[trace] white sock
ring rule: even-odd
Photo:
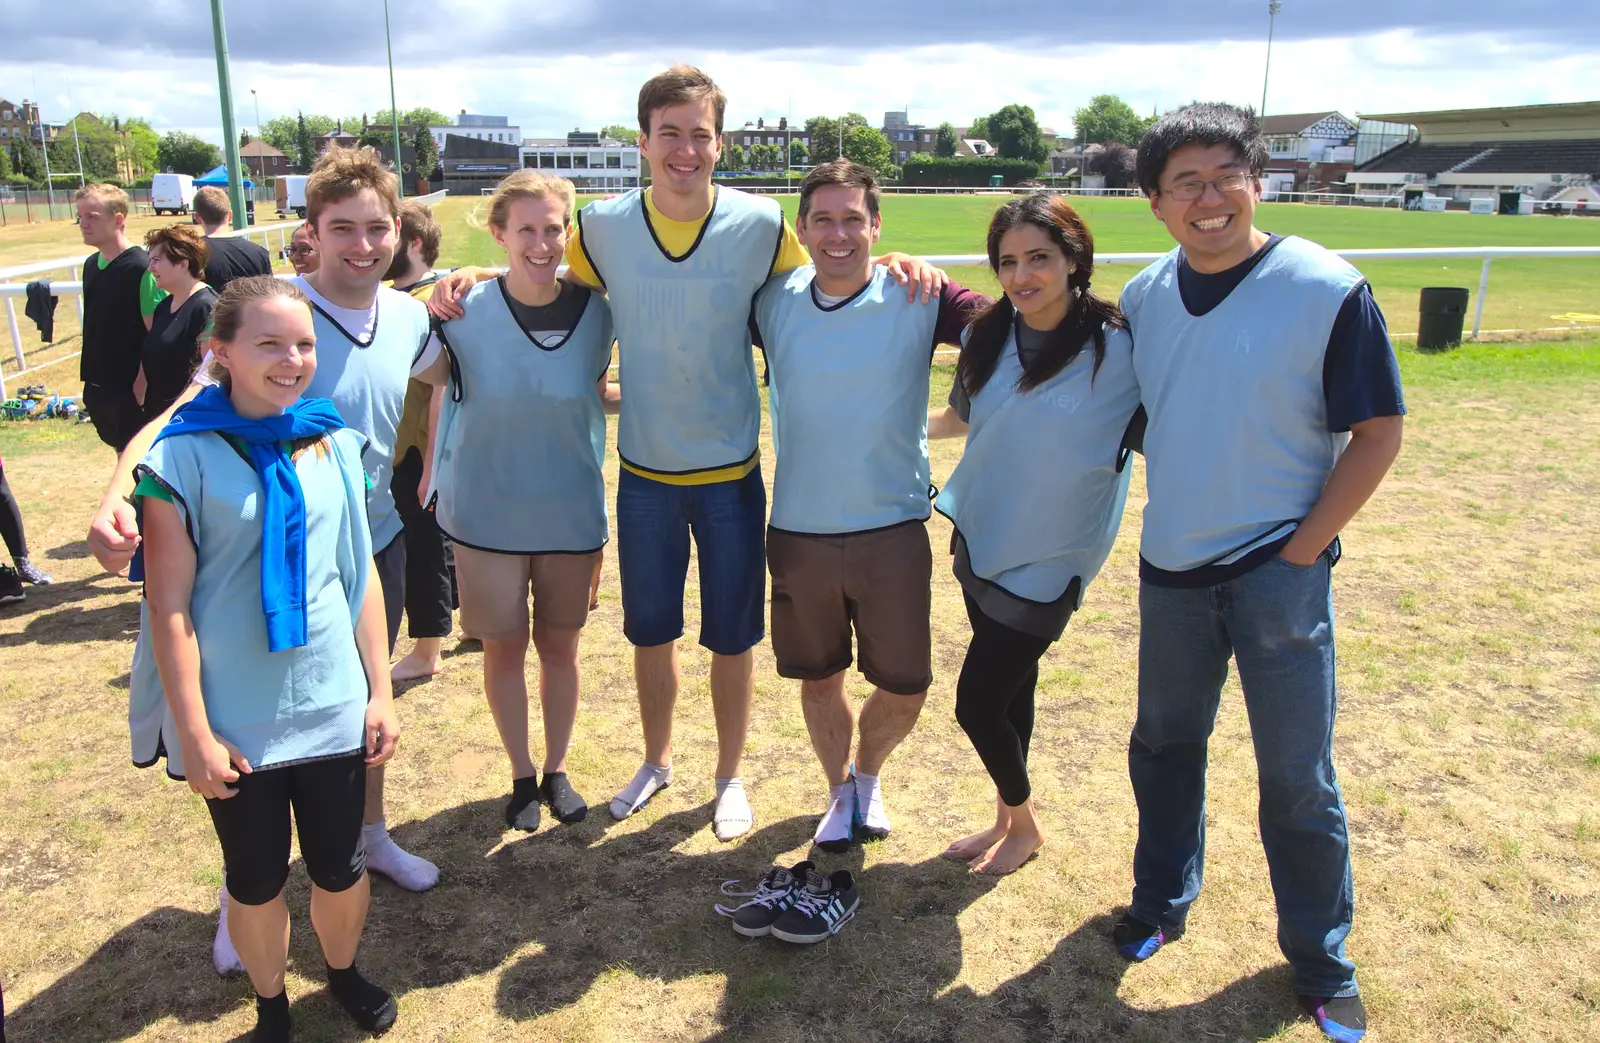
[[[212,954],[214,969],[219,976],[228,977],[236,976],[245,972],[244,966],[231,941],[227,923],[229,896],[224,883],[219,895],[219,921],[212,949]]]
[[[883,800],[878,776],[857,773],[854,778],[855,798],[865,828],[875,834],[887,835],[892,827]]]
[[[718,840],[727,841],[747,833],[753,825],[753,812],[743,787],[741,776],[728,779],[716,779],[717,793],[713,816],[713,831]]]
[[[814,837],[816,843],[837,842],[846,842],[851,839],[854,798],[854,785],[848,780],[842,784],[830,787],[830,798],[828,808],[820,818]]]
[[[386,821],[363,825],[363,836],[365,843],[366,869],[384,874],[405,890],[416,892],[428,891],[439,882],[439,869],[427,860],[403,851],[387,833]]]
[[[645,761],[625,788],[610,801],[610,812],[616,820],[626,819],[646,804],[659,790],[667,787],[672,782],[672,766],[663,767]]]

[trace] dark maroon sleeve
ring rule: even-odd
[[[977,315],[991,303],[991,298],[983,294],[970,290],[950,281],[942,288],[933,340],[933,344],[961,344],[961,334]]]

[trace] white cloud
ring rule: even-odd
[[[836,49],[696,53],[690,48],[609,55],[555,53],[532,42],[522,60],[477,60],[453,54],[435,63],[404,62],[395,69],[398,104],[507,115],[530,137],[633,121],[639,83],[677,58],[697,63],[718,79],[730,97],[728,121],[860,111],[875,123],[885,110],[909,107],[914,121],[962,123],[1013,101],[1032,104],[1043,123],[1066,133],[1074,110],[1096,93],[1117,93],[1141,112],[1169,108],[1195,98],[1259,104],[1264,48],[1260,41],[1023,47],[974,44],[868,51],[851,39]],[[1341,110],[1347,114],[1600,98],[1600,68],[1587,53],[1522,39],[1511,45],[1491,32],[1438,37],[1398,30],[1368,36],[1275,42],[1267,112]],[[185,129],[221,141],[214,62],[208,59],[123,52],[97,70],[42,62],[36,66],[0,61],[0,95],[15,101],[32,94],[30,76],[35,73],[48,118],[62,118],[81,108],[149,118],[158,129]],[[240,127],[256,124],[249,88],[258,90],[262,119],[298,110],[353,115],[388,107],[388,76],[385,67],[252,62],[247,41],[234,40],[232,82]]]

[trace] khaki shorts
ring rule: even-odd
[[[767,555],[772,581],[771,608],[771,638],[779,675],[802,680],[822,680],[852,665],[852,627],[859,650],[860,670],[870,683],[894,694],[923,694],[931,685],[931,554],[925,522],[913,522],[873,531],[832,536],[802,535],[768,528]]]
[[[493,639],[528,633],[530,629],[530,593],[532,601],[532,620],[554,629],[578,629],[586,623],[590,600],[591,582],[599,553],[522,555],[479,550],[456,543],[454,549],[462,628],[476,637]]]

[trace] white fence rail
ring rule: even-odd
[[[1389,248],[1353,248],[1333,251],[1345,259],[1358,263],[1363,260],[1443,259],[1447,258],[1481,260],[1482,265],[1471,335],[1475,339],[1480,333],[1483,310],[1488,288],[1492,260],[1543,257],[1600,259],[1600,246],[1501,247]],[[4,299],[14,354],[19,367],[26,367],[15,301],[26,296],[26,283],[2,283],[0,287],[0,298]],[[1096,253],[1095,264],[1147,264],[1165,256],[1165,252]],[[979,254],[925,255],[924,260],[942,267],[986,266],[987,256]],[[80,296],[79,311],[81,319],[81,282],[51,282],[54,296]],[[76,357],[76,353],[6,377],[0,372],[0,398],[5,396],[5,382]],[[0,270],[0,279],[39,270],[39,265]],[[294,227],[299,222],[290,222],[285,225],[250,229],[251,233]],[[68,266],[81,265],[82,257],[67,261]],[[432,201],[431,197],[421,197],[419,201]]]

